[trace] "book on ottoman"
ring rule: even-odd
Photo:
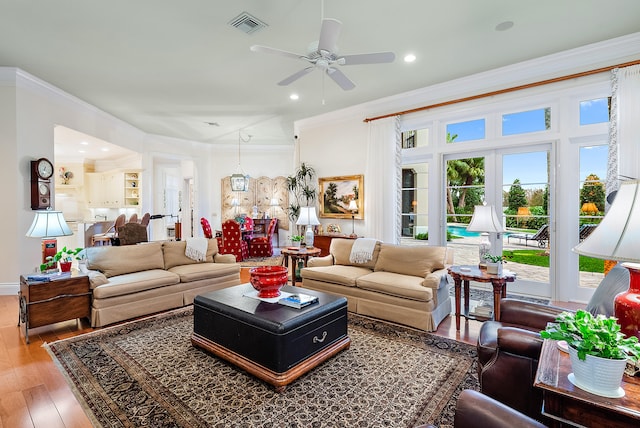
[[[306,294],[300,293],[296,293],[281,299],[277,302],[280,304],[292,307],[299,309],[305,307],[314,303],[318,301],[318,297]]]

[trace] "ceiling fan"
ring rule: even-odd
[[[250,46],[251,51],[275,54],[295,59],[302,59],[312,64],[277,83],[281,86],[287,86],[315,69],[320,69],[344,90],[350,90],[355,88],[355,84],[340,70],[335,66],[383,63],[389,63],[394,61],[396,55],[392,52],[385,52],[349,55],[340,56],[337,52],[337,41],[342,25],[341,21],[326,17],[322,22],[319,40],[310,44],[307,54],[303,55],[259,45]]]

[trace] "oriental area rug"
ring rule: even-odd
[[[241,267],[248,267],[269,266],[278,266],[283,265],[283,255],[277,255],[270,257],[260,257],[248,258],[240,262]]]
[[[192,307],[178,310],[48,344],[49,352],[66,379],[94,425],[98,427],[297,427],[413,427],[426,423],[433,423],[440,427],[452,426],[456,400],[462,389],[478,389],[475,347],[412,329],[349,314],[348,334],[352,340],[351,346],[291,383],[283,393],[276,393],[272,387],[230,364],[192,346],[190,340],[193,327]]]

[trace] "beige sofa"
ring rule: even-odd
[[[93,291],[91,313],[91,326],[97,327],[132,318],[191,304],[195,296],[201,293],[240,284],[240,265],[236,263],[234,255],[224,255],[218,254],[216,239],[209,239],[205,262],[197,262],[185,255],[186,241],[151,242],[137,245],[92,247],[85,250],[91,285]]]
[[[410,326],[427,331],[435,331],[438,325],[451,311],[451,304],[446,266],[453,264],[453,253],[445,247],[423,246],[401,246],[377,242],[372,259],[368,262],[359,264],[349,262],[352,247],[355,241],[350,239],[333,239],[330,246],[329,256],[308,259],[307,267],[300,270],[304,288],[327,292],[347,297],[349,311]]]

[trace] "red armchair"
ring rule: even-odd
[[[230,219],[222,223],[222,245],[218,247],[221,254],[234,254],[236,257],[236,262],[242,261],[248,257],[248,247],[247,242],[242,239],[242,233],[240,223]]]
[[[273,256],[273,250],[272,239],[275,228],[277,222],[277,218],[272,218],[270,222],[268,227],[267,236],[258,237],[251,239],[249,247],[249,253],[251,257],[269,257]]]
[[[244,239],[250,241],[253,237],[254,223],[252,218],[248,216],[244,218]]]

